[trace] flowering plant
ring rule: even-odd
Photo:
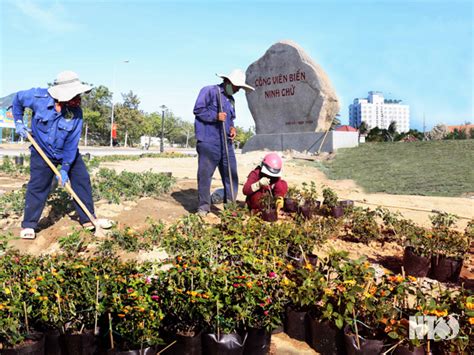
[[[163,316],[161,304],[161,300],[157,283],[153,281],[151,277],[139,272],[135,266],[131,264],[118,264],[113,272],[115,273],[109,276],[103,287],[103,292],[108,296],[103,299],[104,311],[109,314],[109,326],[116,335],[113,340],[118,343],[118,348],[122,350],[132,350],[154,345],[161,343],[160,334],[160,327]]]
[[[188,336],[192,336],[197,332],[203,328],[205,315],[208,311],[207,307],[208,305],[209,293],[205,291],[206,285],[206,270],[197,259],[187,259],[180,256],[177,256],[173,265],[158,281],[162,296],[162,305],[165,316],[163,323],[165,327],[174,332]]]

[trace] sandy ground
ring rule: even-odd
[[[394,211],[398,211],[405,216],[424,226],[430,226],[429,216],[432,210],[439,210],[455,214],[462,217],[458,223],[461,228],[465,226],[468,220],[474,218],[474,198],[437,197],[404,195],[394,195],[382,193],[368,194],[352,180],[329,180],[321,171],[314,167],[300,165],[305,160],[287,153],[284,157],[285,164],[284,169],[284,177],[290,185],[299,185],[304,182],[315,181],[320,189],[324,184],[335,190],[341,199],[354,199],[358,205],[374,208],[379,205],[390,207]],[[136,172],[150,170],[154,172],[171,172],[181,182],[183,178],[185,182],[195,181],[195,189],[197,185],[196,175],[197,167],[197,158],[161,159],[146,158],[138,161],[124,161],[105,163],[100,165],[120,171],[125,170]],[[247,175],[260,161],[265,154],[264,152],[253,152],[237,156],[240,187],[238,199],[244,200],[241,188],[246,179]],[[220,176],[216,170],[212,185],[214,189],[222,186]]]

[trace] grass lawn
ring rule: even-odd
[[[474,139],[466,140],[433,141],[405,143],[398,142],[392,143],[365,143],[356,148],[341,149],[337,152],[335,160],[323,163],[323,170],[330,179],[353,179],[368,192],[385,192],[393,194],[427,195],[432,196],[460,196],[467,193],[474,193]]]

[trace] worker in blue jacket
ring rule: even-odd
[[[203,87],[200,91],[193,110],[195,117],[195,134],[197,142],[198,164],[198,215],[205,216],[210,210],[210,190],[212,177],[217,166],[224,186],[224,203],[229,202],[237,194],[238,186],[237,166],[232,142],[237,134],[234,126],[235,112],[235,107],[233,95],[242,88],[249,92],[255,89],[245,83],[245,73],[237,68],[228,75],[217,75],[223,79],[222,84]],[[234,193],[231,192],[228,163],[230,166]],[[229,161],[226,156],[225,143],[228,147]],[[222,127],[225,122],[225,133]]]
[[[61,165],[60,174],[60,181],[63,186],[70,180],[73,189],[92,214],[94,214],[94,208],[89,174],[78,150],[78,146],[81,135],[83,120],[81,106],[81,94],[90,91],[91,87],[82,83],[77,74],[71,71],[65,71],[58,74],[53,86],[49,88],[36,88],[18,92],[13,99],[12,108],[17,134],[26,139],[28,131],[54,165]],[[27,188],[24,215],[20,237],[26,239],[34,239],[36,229],[49,193],[54,173],[32,145],[31,147],[30,172],[30,178]],[[92,229],[92,224],[87,216],[75,202],[76,209],[81,224],[88,229]],[[30,108],[33,112],[31,123],[31,129],[26,127],[23,121],[24,108]],[[101,221],[106,225],[108,221]]]

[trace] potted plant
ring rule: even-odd
[[[162,311],[160,298],[156,298],[158,294],[158,285],[150,277],[138,272],[137,268],[130,265],[125,264],[118,267],[115,275],[111,276],[104,288],[104,292],[107,296],[104,300],[104,320],[109,330],[110,344],[109,354],[151,354],[156,352],[156,346],[162,343],[160,335],[161,320],[165,317]]]
[[[275,199],[269,190],[269,192],[264,194],[263,194],[261,200],[260,198],[260,202],[262,207],[261,214],[261,216],[263,220],[269,222],[273,222],[278,220],[278,214],[275,205]]]
[[[284,210],[289,213],[293,213],[298,211],[298,207],[301,199],[301,193],[298,188],[294,186],[290,186],[284,199]]]
[[[463,259],[468,251],[473,237],[468,233],[462,233],[456,230],[452,229],[455,225],[457,217],[451,214],[438,212],[436,215],[430,216],[432,223],[432,236],[430,246],[431,247],[432,261],[431,276],[440,281],[457,281],[462,267]]]
[[[338,197],[334,190],[328,187],[324,187],[322,193],[323,191],[323,204],[331,215],[335,218],[343,217],[344,213],[344,209],[342,206],[338,205]]]
[[[319,271],[323,277],[318,276],[311,284],[316,288],[310,292],[312,299],[308,320],[308,342],[317,352],[327,354],[345,354],[343,329],[350,319],[353,319],[354,307],[364,290],[364,284],[373,279],[374,271],[365,259],[349,260],[347,253],[333,253],[319,263]]]
[[[378,223],[376,219],[376,211],[371,211],[370,209],[354,208],[348,219],[348,223],[346,227],[348,233],[347,238],[352,241],[359,242],[366,244],[369,244],[370,242],[382,240],[382,234]]]
[[[281,272],[273,268],[272,263],[266,262],[260,270],[253,270],[251,276],[246,278],[245,286],[244,290],[246,294],[244,301],[241,305],[248,308],[244,322],[247,333],[247,339],[245,344],[244,353],[251,355],[261,355],[269,353],[272,330],[273,331],[282,325],[282,316],[286,302],[285,298],[280,286],[281,278]]]
[[[317,199],[318,196],[315,181],[310,181],[312,182],[308,185],[305,181],[302,185],[301,197],[302,197],[299,208],[300,212],[306,219],[310,219],[317,211],[319,209],[320,203]]]
[[[3,285],[3,289],[0,293],[0,353],[7,355],[19,355],[23,354],[44,355],[44,336],[40,333],[34,332],[29,323],[28,312],[28,308],[26,301],[31,293],[21,279],[12,278],[7,282],[6,275],[2,275],[1,280]],[[10,256],[3,256],[4,261],[3,266],[12,261],[17,257],[10,258]]]
[[[175,342],[169,349],[168,353],[193,355],[202,353],[202,344],[201,337],[203,325],[203,316],[207,311],[209,294],[204,291],[206,284],[205,273],[210,269],[203,268],[198,260],[193,258],[184,258],[178,256],[173,267],[169,269],[165,276],[158,279],[160,294],[154,297],[160,297],[163,301],[162,305],[165,316],[163,320],[164,327],[173,335],[169,340]]]
[[[216,260],[209,265],[209,269],[206,291],[210,298],[206,298],[206,305],[203,309],[203,318],[206,331],[203,335],[202,339],[203,343],[203,353],[210,354],[218,354],[222,353],[231,354],[243,354],[243,351],[247,337],[246,333],[239,333],[239,329],[241,329],[249,311],[247,307],[241,307],[240,304],[245,303],[243,298],[245,294],[244,289],[248,287],[247,282],[235,268],[231,268],[224,263],[217,263]]]
[[[316,270],[311,264],[307,263],[302,268],[296,268],[291,264],[287,264],[285,273],[282,279],[281,284],[285,296],[288,301],[286,308],[284,328],[287,335],[297,340],[306,341],[307,335],[306,319],[312,301],[313,283],[315,276]]]

